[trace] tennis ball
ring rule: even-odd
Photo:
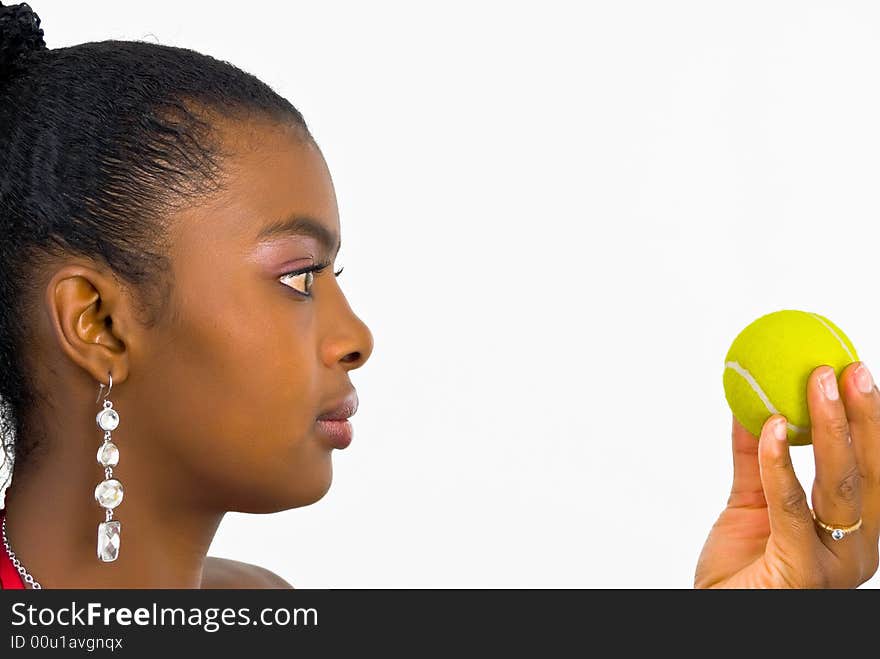
[[[807,395],[807,381],[812,370],[821,365],[832,366],[838,378],[847,365],[859,359],[853,344],[840,328],[827,318],[816,313],[794,310],[782,310],[762,316],[747,326],[736,336],[725,358],[723,383],[726,400],[735,418],[754,436],[759,437],[764,423],[772,414],[784,414],[788,423],[788,441],[790,445],[806,445],[812,443]]]

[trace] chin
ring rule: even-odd
[[[265,491],[260,512],[276,512],[310,505],[322,499],[329,490],[332,482],[332,464],[328,454],[327,459],[308,468],[301,467],[293,474],[287,473],[284,480],[271,492]]]

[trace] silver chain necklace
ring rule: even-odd
[[[42,589],[42,587],[24,567],[16,556],[9,543],[6,528],[6,517],[4,514],[2,524],[2,534],[4,547],[10,559],[22,577],[24,581],[32,585],[33,589]]]

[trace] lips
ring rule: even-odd
[[[354,415],[358,407],[358,398],[356,392],[353,390],[331,408],[317,417],[318,421],[338,421],[345,420]]]
[[[358,405],[357,393],[353,390],[338,402],[334,406],[317,417],[316,426],[329,441],[334,448],[344,449],[352,442],[353,428],[348,418],[356,412]]]
[[[341,420],[321,420],[317,421],[316,426],[329,441],[331,446],[338,449],[344,449],[351,443],[353,434],[353,427],[350,421],[345,419]]]

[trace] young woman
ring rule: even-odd
[[[273,512],[316,502],[331,485],[331,452],[348,444],[356,401],[348,373],[369,359],[373,336],[350,309],[334,277],[340,234],[335,196],[327,167],[299,112],[260,81],[226,63],[187,50],[143,43],[103,42],[46,50],[36,15],[24,4],[0,9],[0,392],[7,450],[15,472],[7,495],[0,577],[3,587],[286,587],[288,582],[259,567],[205,556],[217,527],[226,511]],[[837,382],[821,367],[810,378],[810,401],[818,476],[812,497],[816,521],[792,470],[787,443],[773,438],[778,414],[767,421],[759,441],[734,422],[734,483],[729,504],[710,534],[697,569],[696,586],[857,586],[876,572],[880,518],[880,394],[863,364],[852,364]]]
[[[0,576],[3,588],[152,588],[291,587],[283,578],[257,566],[205,556],[225,512],[271,513],[319,501],[331,485],[331,453],[348,445],[357,399],[349,375],[370,357],[374,339],[341,292],[335,262],[341,239],[337,204],[328,168],[299,111],[262,82],[227,63],[188,50],[145,43],[111,41],[47,50],[37,15],[25,4],[0,7],[0,393],[5,447],[12,474],[3,514],[4,549],[0,551]]]

